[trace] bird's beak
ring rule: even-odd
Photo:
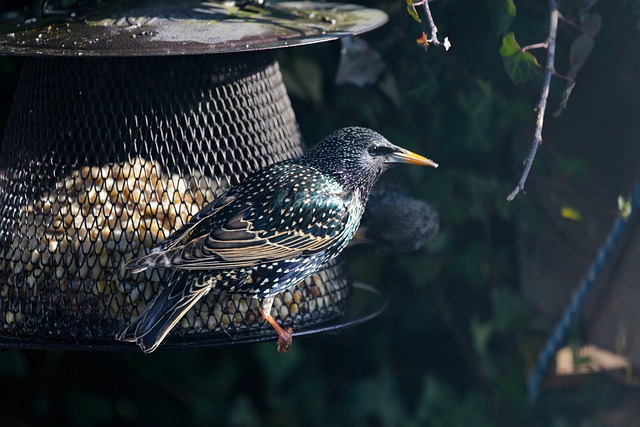
[[[386,155],[386,163],[403,163],[426,166],[437,168],[438,164],[431,160],[422,156],[401,148],[399,150],[390,154]]]

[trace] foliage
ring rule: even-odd
[[[500,51],[506,71],[511,78],[516,84],[525,83],[538,74],[540,65],[535,57],[530,53],[523,50],[517,42],[514,33],[510,32],[503,37]]]

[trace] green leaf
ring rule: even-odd
[[[506,7],[508,15],[512,17],[513,18],[515,18],[516,14],[516,8],[515,4],[513,0],[504,0],[504,3],[503,3]]]
[[[503,37],[500,49],[500,54],[503,60],[503,64],[507,73],[514,83],[519,84],[523,83],[531,79],[537,75],[540,69],[540,65],[534,56],[528,52],[524,51],[516,41],[514,33],[510,32]]]
[[[510,27],[514,20],[516,16],[516,8],[515,4],[513,0],[502,0],[500,8],[500,16],[498,24],[498,34],[501,35],[505,33]]]
[[[413,3],[413,0],[406,0],[407,4],[407,11],[410,16],[414,18],[413,19],[419,23],[423,23],[422,22],[417,12]]]
[[[632,211],[632,206],[631,201],[630,199],[626,199],[622,196],[618,196],[617,202],[620,215],[627,221]]]

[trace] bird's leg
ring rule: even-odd
[[[270,314],[272,305],[275,297],[268,297],[263,299],[260,310],[260,312],[265,320],[275,329],[278,335],[278,352],[287,352],[291,346],[292,340],[293,331],[291,327],[288,327],[286,330],[282,328]]]

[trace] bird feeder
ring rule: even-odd
[[[273,53],[274,49],[326,41],[376,28],[387,20],[381,11],[343,4],[290,2],[263,5],[208,2],[138,2],[128,9],[108,4],[86,10],[46,12],[43,17],[3,23],[0,29],[0,54],[25,56],[24,62],[0,156],[0,347],[74,347],[87,349],[136,348],[114,340],[116,333],[130,323],[158,293],[169,273],[160,269],[133,276],[123,265],[143,253],[183,224],[200,209],[251,172],[271,163],[302,155],[302,138]],[[167,338],[165,347],[211,345],[273,339],[272,328],[259,316],[258,301],[241,295],[222,295],[211,292],[186,315]],[[351,283],[339,258],[294,288],[278,295],[272,313],[277,320],[304,334],[327,329],[319,324],[346,312]]]

